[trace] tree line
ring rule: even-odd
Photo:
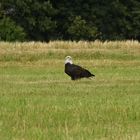
[[[94,40],[98,39],[103,40],[118,40],[133,39],[140,40],[140,0],[0,0],[0,40],[3,41],[28,41],[33,40],[38,41],[61,40]]]

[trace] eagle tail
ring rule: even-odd
[[[96,75],[92,74],[91,73],[91,77]]]

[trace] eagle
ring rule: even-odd
[[[87,78],[95,76],[95,75],[90,72],[86,69],[80,66],[73,64],[72,59],[72,57],[70,56],[66,56],[65,61],[65,73],[71,77],[71,80],[76,80],[82,78]]]

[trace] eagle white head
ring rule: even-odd
[[[70,56],[66,56],[65,59],[65,64],[69,63],[72,64],[73,64],[72,59],[72,57]]]

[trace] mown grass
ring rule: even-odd
[[[103,43],[98,41],[92,42],[57,42],[43,43],[40,42],[18,43],[19,42],[11,43],[0,42],[0,47],[0,139],[5,140],[68,140],[140,140],[140,44],[135,41],[111,42],[105,42]],[[97,76],[91,80],[89,79],[83,79],[76,81],[71,81],[69,77],[64,72],[64,57],[70,54],[73,58],[75,63],[85,67]]]

